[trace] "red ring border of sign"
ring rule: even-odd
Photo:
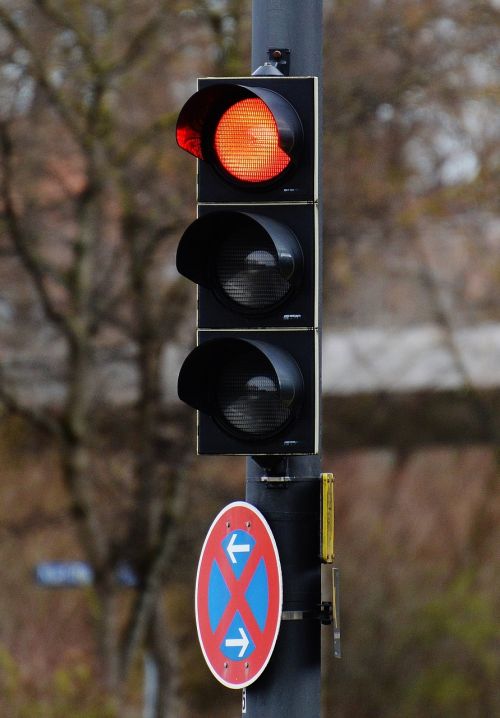
[[[255,506],[243,501],[236,501],[229,504],[219,512],[209,528],[201,552],[196,576],[195,603],[196,624],[200,646],[206,662],[214,677],[227,688],[241,689],[250,685],[258,679],[268,664],[276,643],[281,623],[283,596],[283,588],[281,566],[277,546],[270,527],[264,516]],[[265,625],[261,636],[251,635],[256,647],[249,660],[233,661],[222,654],[216,640],[214,645],[210,645],[211,630],[208,613],[208,587],[213,558],[225,537],[238,529],[243,530],[252,535],[259,549],[256,553],[257,560],[265,556],[269,598],[269,606]],[[248,520],[252,521],[250,529],[246,524]]]

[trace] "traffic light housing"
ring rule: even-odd
[[[199,89],[182,108],[177,125],[177,144],[198,159],[198,217],[182,234],[177,253],[177,270],[198,286],[198,345],[187,357],[179,374],[179,398],[198,410],[198,452],[204,454],[288,455],[317,453],[319,440],[318,237],[317,119],[317,78],[272,77],[199,80]]]
[[[314,203],[294,205],[287,204],[226,206],[199,205],[198,218],[185,231],[178,246],[177,265],[179,272],[198,285],[199,297],[198,327],[206,329],[213,329],[313,327],[317,325],[317,305],[315,287],[317,280],[317,273],[315,245],[317,234],[317,211]]]
[[[186,102],[179,115],[176,132],[179,146],[199,160],[198,201],[223,203],[244,202],[314,202],[318,192],[317,164],[317,78],[261,77],[235,79],[200,79],[198,91]]]

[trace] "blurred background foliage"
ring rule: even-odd
[[[141,715],[144,652],[154,655],[163,673],[158,718],[239,716],[239,696],[214,682],[197,646],[192,607],[195,565],[207,526],[221,506],[244,495],[244,461],[225,457],[194,459],[194,418],[175,401],[172,365],[193,342],[194,292],[176,277],[173,260],[177,241],[194,212],[194,166],[176,147],[173,132],[178,110],[195,88],[194,77],[249,73],[251,6],[244,0],[0,0],[0,132],[1,136],[0,261],[0,713],[7,718],[132,718]],[[331,637],[325,628],[324,716],[359,718],[495,718],[500,715],[500,605],[498,402],[494,385],[479,390],[455,343],[456,330],[480,323],[493,329],[500,317],[499,118],[500,7],[497,0],[325,0],[324,68],[325,331],[380,328],[393,334],[412,326],[437,326],[449,347],[461,380],[459,410],[450,394],[439,404],[439,387],[433,390],[422,420],[417,397],[403,398],[394,413],[391,391],[325,395],[324,467],[337,475],[337,561],[342,573],[343,660],[333,662]],[[82,558],[96,570],[96,586],[83,590],[36,588],[32,568],[42,560]],[[118,561],[129,560],[141,578],[138,589],[118,591],[111,580]],[[454,424],[457,413],[471,412],[481,430],[442,434],[432,427]],[[325,370],[337,359],[325,354]],[[491,338],[490,356],[499,350]]]

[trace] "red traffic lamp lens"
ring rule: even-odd
[[[264,80],[252,80],[252,84],[248,86],[233,82],[211,82],[190,97],[181,110],[176,127],[177,142],[181,148],[203,161],[199,173],[198,187],[200,200],[220,201],[245,199],[246,192],[262,190],[270,199],[273,195],[283,200],[285,191],[294,191],[294,200],[304,196],[302,179],[309,176],[307,163],[298,162],[304,146],[304,128],[296,109],[283,94],[268,87]],[[292,190],[278,186],[293,167]],[[288,81],[283,84],[271,85],[282,92],[288,88]],[[304,116],[310,117],[310,105]],[[311,196],[308,189],[305,197]]]
[[[289,165],[291,158],[281,149],[279,131],[273,114],[265,103],[260,98],[248,98],[237,102],[228,108],[222,115],[216,127],[214,138],[214,149],[221,167],[229,174],[239,181],[254,183],[267,182],[279,176]]]

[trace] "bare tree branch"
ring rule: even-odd
[[[483,427],[484,433],[492,443],[498,443],[498,437],[490,409],[482,399],[466,364],[461,351],[455,340],[452,321],[447,310],[443,295],[443,289],[439,280],[436,276],[431,255],[425,238],[418,230],[414,232],[415,245],[418,249],[424,269],[423,278],[432,299],[435,319],[442,332],[443,337],[450,352],[457,372],[461,378],[465,389],[469,394],[472,404]]]
[[[28,52],[30,59],[29,67],[34,78],[43,91],[69,131],[80,146],[85,149],[87,141],[77,118],[80,113],[76,109],[71,107],[62,94],[56,88],[49,78],[49,74],[44,63],[28,37],[22,29],[13,19],[5,8],[0,7],[0,22],[21,47]]]
[[[186,282],[180,278],[171,283],[164,295],[160,313],[160,325],[164,327],[168,333],[168,338],[172,339],[176,335],[177,331],[184,321],[186,308],[189,304],[189,298],[191,295],[190,289]]]
[[[5,535],[20,538],[30,534],[34,531],[44,530],[48,528],[58,528],[63,527],[68,524],[69,518],[66,511],[61,511],[57,513],[42,511],[38,505],[37,507],[33,509],[23,518],[11,521],[2,521],[0,524],[0,532]]]
[[[158,11],[152,15],[132,37],[122,55],[111,64],[109,70],[110,74],[115,76],[130,69],[131,65],[143,54],[146,47],[150,46],[153,39],[159,32],[163,26],[166,13],[170,10],[171,4],[171,0],[162,0],[159,7]]]
[[[73,329],[70,319],[56,308],[46,287],[44,260],[35,252],[33,238],[29,238],[21,227],[15,208],[13,196],[13,169],[12,165],[13,147],[6,123],[0,123],[0,151],[3,162],[3,170],[0,188],[0,194],[4,207],[4,217],[9,234],[17,254],[24,267],[31,277],[46,317],[60,328],[67,337],[73,336]]]
[[[91,40],[85,32],[82,26],[79,26],[71,21],[67,16],[47,0],[33,0],[34,4],[45,17],[49,19],[58,26],[73,33],[80,48],[94,76],[102,75],[105,70],[102,64],[100,64],[95,54],[93,44]]]
[[[7,388],[7,380],[3,370],[0,366],[0,405],[10,413],[20,416],[39,429],[52,435],[60,440],[62,437],[62,427],[60,422],[46,411],[39,411],[32,407],[30,407],[20,401],[13,391]]]
[[[128,162],[138,151],[143,149],[155,138],[165,132],[170,130],[174,127],[177,120],[177,112],[173,112],[164,114],[156,119],[147,127],[133,137],[125,146],[121,151],[116,154],[115,161],[117,166],[121,166]]]
[[[162,579],[169,565],[173,559],[179,532],[180,518],[184,509],[187,496],[187,482],[183,472],[179,472],[174,481],[174,495],[164,513],[160,534],[142,586],[137,594],[125,632],[122,643],[122,676],[126,678],[132,666],[136,650],[143,643],[162,585]]]

